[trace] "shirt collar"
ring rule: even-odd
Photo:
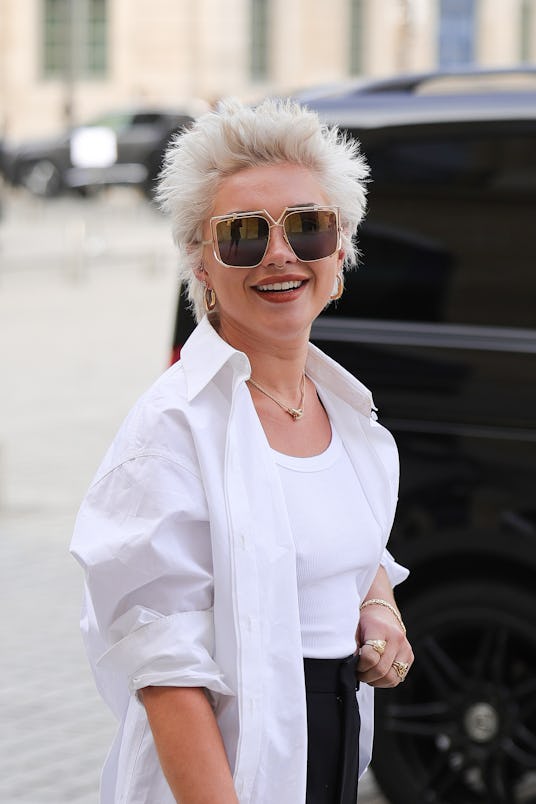
[[[195,398],[228,362],[232,363],[236,372],[246,379],[250,376],[251,370],[249,360],[245,354],[236,350],[220,337],[209,321],[208,316],[205,315],[185,343],[181,351],[181,363],[184,369],[187,387],[187,398],[189,402]]]
[[[184,369],[186,380],[188,401],[192,401],[208,384],[227,363],[231,363],[237,375],[241,375],[246,381],[251,373],[251,367],[246,354],[235,349],[219,336],[205,315],[186,342],[181,352],[181,363]],[[371,392],[352,375],[314,345],[309,343],[306,370],[311,379],[333,392],[368,417],[375,408]]]
[[[370,390],[345,369],[319,349],[314,344],[310,344],[306,364],[306,373],[315,383],[331,391],[365,416],[370,417],[375,408]]]

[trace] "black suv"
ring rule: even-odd
[[[309,92],[297,98],[358,138],[371,167],[368,215],[358,234],[363,266],[346,276],[346,291],[336,306],[331,305],[313,326],[313,341],[371,388],[383,422],[396,436],[401,458],[401,484],[398,511],[390,543],[394,553],[412,572],[397,593],[417,659],[406,682],[395,690],[378,691],[373,771],[381,788],[392,804],[535,804],[536,793],[536,70],[461,74],[430,74]],[[192,324],[181,298],[175,335],[175,357]]]
[[[7,181],[15,186],[23,186],[39,197],[51,197],[69,189],[82,192],[99,187],[114,185],[131,185],[140,187],[147,196],[152,197],[155,181],[162,167],[163,155],[172,137],[193,120],[192,116],[171,110],[143,108],[113,111],[48,139],[28,142],[5,148],[2,168]]]

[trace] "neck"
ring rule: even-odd
[[[235,348],[245,353],[248,357],[251,367],[251,376],[265,388],[285,398],[294,399],[301,386],[302,378],[305,369],[308,347],[308,335],[297,342],[287,342],[281,343],[251,338],[245,339],[221,326],[219,333],[222,338]]]
[[[295,422],[302,418],[305,408],[305,396],[306,380],[305,373],[303,371],[300,382],[299,402],[293,404],[278,398],[272,393],[260,384],[251,376],[248,382],[255,388],[268,398],[280,408],[290,415]]]
[[[251,377],[264,388],[285,399],[293,400],[299,398],[303,384],[303,379],[305,372],[305,360],[295,364],[290,364],[285,361],[279,361],[275,360],[267,361],[250,360],[251,368]]]

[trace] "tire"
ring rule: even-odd
[[[56,195],[60,192],[62,185],[61,176],[55,164],[51,161],[47,159],[40,159],[23,166],[19,175],[19,183],[33,194],[39,197],[52,197]]]
[[[404,613],[416,659],[407,680],[394,690],[379,690],[376,695],[376,730],[373,764],[374,773],[380,787],[392,804],[536,804],[536,607],[533,595],[505,583],[487,581],[470,584],[465,582],[425,592],[404,606]]]

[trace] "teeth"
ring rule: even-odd
[[[277,291],[294,289],[300,287],[302,283],[301,281],[288,281],[286,282],[269,284],[265,285],[259,285],[257,290],[264,291]]]

